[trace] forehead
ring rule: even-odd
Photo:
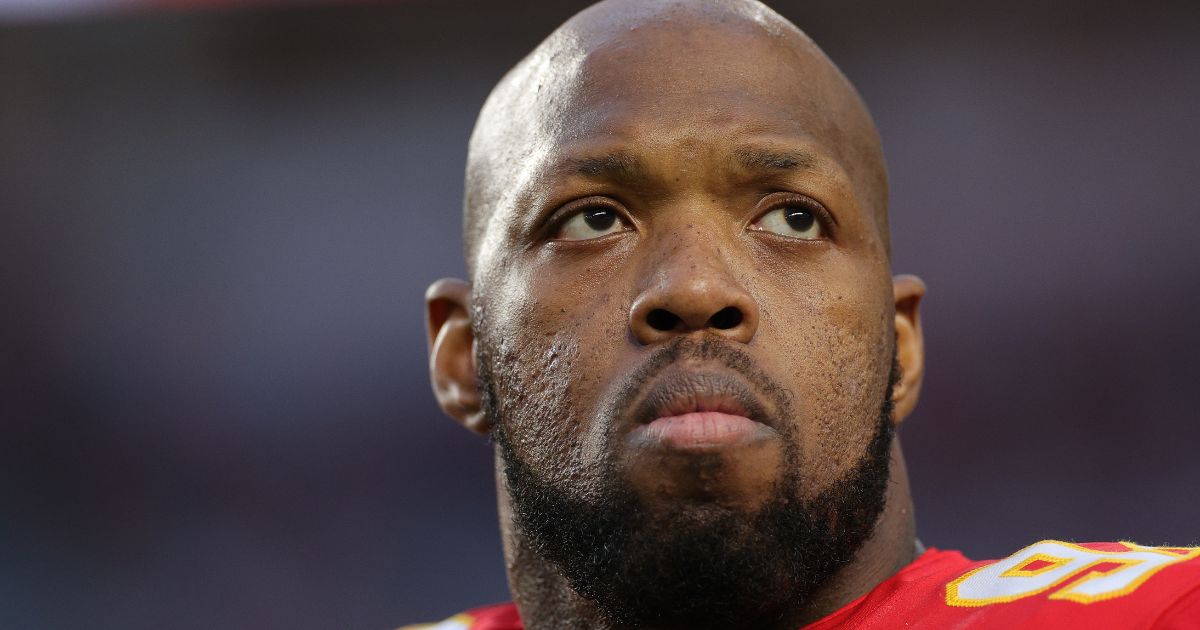
[[[648,98],[623,95],[579,105],[565,115],[570,124],[556,125],[561,131],[547,141],[545,150],[529,163],[532,176],[513,210],[519,215],[521,208],[536,208],[557,192],[561,184],[571,191],[571,180],[578,177],[659,188],[684,189],[692,185],[730,183],[763,171],[816,173],[844,188],[852,188],[852,176],[843,166],[838,152],[839,144],[787,108],[771,102],[746,98],[744,94],[707,90],[703,93],[679,93]]]

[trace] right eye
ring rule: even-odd
[[[579,211],[562,223],[556,238],[560,240],[576,241],[593,239],[629,229],[627,225],[616,210],[601,206],[592,206]]]

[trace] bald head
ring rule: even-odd
[[[860,204],[875,219],[882,244],[887,247],[887,176],[879,140],[870,116],[855,90],[821,50],[793,24],[756,0],[605,0],[579,13],[556,30],[502,79],[484,104],[470,141],[466,174],[464,217],[465,254],[472,277],[501,251],[506,230],[514,229],[514,215],[540,202],[539,194],[555,175],[548,167],[561,159],[564,148],[627,132],[655,136],[670,136],[673,127],[702,122],[699,116],[736,117],[744,110],[756,110],[758,127],[810,137],[848,177]]]

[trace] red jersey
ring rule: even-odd
[[[1132,543],[1073,543],[1049,540],[1033,544],[1002,560],[971,561],[958,552],[931,549],[865,595],[802,630],[922,628],[927,629],[1044,628],[1098,630],[1154,629],[1159,630],[1200,629],[1200,548],[1145,547]],[[515,605],[503,604],[472,610],[437,624],[410,626],[408,630],[524,630]]]

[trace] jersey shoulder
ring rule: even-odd
[[[524,630],[515,605],[511,603],[505,603],[477,608],[453,616],[440,622],[410,625],[399,628],[398,630]]]
[[[1120,599],[1135,595],[1180,595],[1200,586],[1200,547],[1149,547],[1130,542],[1104,543],[1076,543],[1054,540],[1043,540],[1002,559],[982,563],[948,582],[945,589],[946,605],[958,607],[979,607],[1018,601],[1039,596],[1049,601],[1071,602],[1084,605]]]
[[[1129,542],[1107,543],[1078,543],[1045,539],[998,560],[972,561],[955,552],[932,550],[859,600],[812,626],[814,630],[890,628],[1002,628],[1025,627],[1106,629],[1200,627],[1200,621],[1184,626],[1171,625],[1171,620],[1193,614],[1200,602],[1200,547],[1151,547]]]

